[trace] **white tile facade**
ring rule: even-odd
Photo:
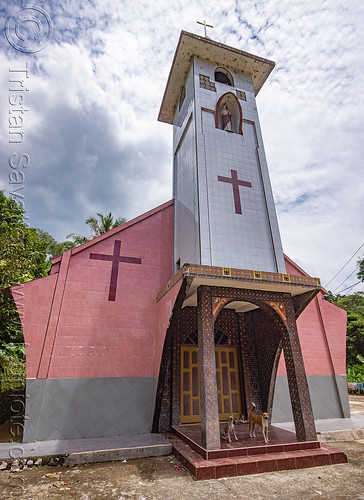
[[[186,83],[186,96],[181,110],[176,110],[174,120],[174,188],[175,210],[175,262],[179,259],[181,264],[190,263],[278,272],[286,272],[278,226],[260,128],[254,93],[250,77],[227,67],[233,77],[235,88],[215,81],[216,92],[200,87],[200,74],[207,76],[214,82],[215,64],[194,57]],[[220,97],[229,92],[236,95],[236,90],[245,91],[246,101],[230,98],[229,108],[232,112],[234,134],[215,127],[215,111]],[[239,185],[234,194],[232,183],[226,181],[236,175],[239,181],[245,181],[249,185]],[[242,109],[242,136],[239,132],[238,101]],[[240,198],[241,212],[235,202]],[[225,181],[218,180],[224,176]]]

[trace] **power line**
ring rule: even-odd
[[[351,274],[346,278],[334,289],[332,293],[333,293],[349,279],[359,268],[359,266],[357,266]]]
[[[358,252],[364,245],[364,242],[363,242],[360,247],[356,250],[352,256],[344,265],[335,275],[324,287],[326,289],[327,287],[338,275],[346,266],[354,257]]]
[[[362,282],[360,281],[359,281],[353,285],[348,287],[344,289],[339,291],[339,292],[336,293],[339,294],[344,291],[350,289],[354,288],[356,286],[360,283]]]

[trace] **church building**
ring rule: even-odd
[[[294,421],[297,441],[316,441],[315,419],[349,417],[345,362],[346,312],[326,301],[319,279],[308,275],[283,252],[256,104],[256,96],[274,68],[273,62],[194,34],[181,32],[159,113],[159,120],[173,125],[173,199],[54,259],[49,276],[24,284],[23,328],[26,346],[27,373],[24,441],[111,436],[127,433],[164,432],[185,424],[198,424],[201,434],[201,446],[207,451],[221,449],[220,423],[232,416],[246,420],[253,401],[259,411],[270,413],[272,423]]]

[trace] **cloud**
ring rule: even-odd
[[[0,158],[3,168],[0,178],[0,188],[8,190],[8,157],[16,150],[30,154],[31,164],[27,170],[24,189],[26,205],[32,224],[46,230],[62,241],[69,232],[85,233],[84,219],[98,212],[133,218],[172,197],[172,127],[156,121],[180,29],[202,34],[204,29],[195,22],[205,20],[215,27],[207,32],[215,40],[276,61],[276,67],[257,98],[266,152],[285,252],[303,268],[326,283],[364,241],[362,176],[364,151],[362,132],[364,128],[362,35],[361,26],[364,19],[364,4],[358,0],[347,2],[281,0],[247,1],[242,4],[231,0],[223,3],[216,1],[132,2],[109,0],[69,1],[41,4],[53,21],[53,38],[44,49],[34,54],[17,53],[3,38],[0,44],[0,102],[7,102],[9,94],[9,70],[27,62],[29,71],[23,143],[17,147],[8,143],[8,125],[5,118],[0,125]],[[19,7],[2,2],[0,8],[6,17],[15,13]],[[343,272],[332,285],[338,284],[346,277]],[[348,282],[356,282],[354,274]]]

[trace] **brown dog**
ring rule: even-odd
[[[269,443],[268,435],[269,415],[270,414],[265,412],[260,415],[255,414],[253,413],[256,407],[256,406],[253,402],[252,404],[253,406],[251,411],[249,414],[249,431],[250,437],[256,437],[255,432],[255,428],[256,424],[260,425],[262,428],[263,435],[265,443]]]
[[[227,440],[232,443],[231,436],[232,433],[237,441],[238,439],[235,432],[234,420],[233,416],[229,416],[228,420],[223,429],[223,433],[221,437]]]

